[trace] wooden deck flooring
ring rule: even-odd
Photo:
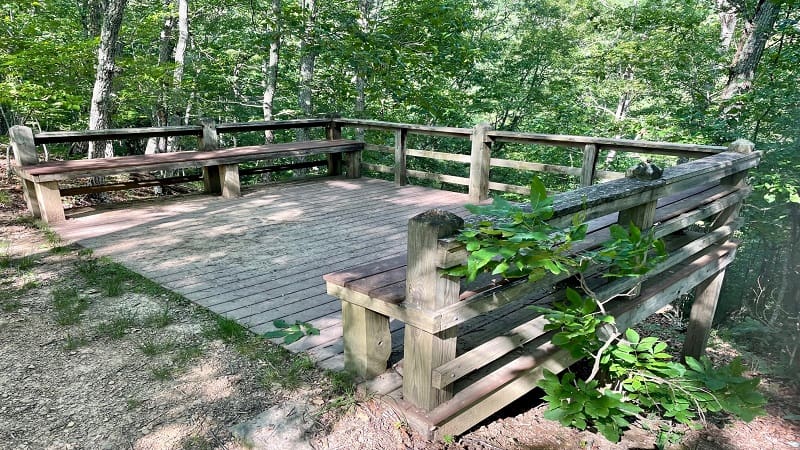
[[[293,350],[306,350],[325,368],[343,369],[341,314],[340,300],[326,294],[322,274],[405,253],[407,220],[411,217],[430,208],[442,208],[463,216],[467,195],[415,186],[396,187],[390,182],[368,178],[354,179],[326,178],[263,186],[246,190],[242,198],[230,199],[197,195],[160,200],[137,202],[68,215],[69,219],[53,227],[64,239],[92,249],[96,255],[108,257],[198,304],[239,322],[258,334],[273,329],[272,321],[278,319],[307,321],[321,330],[321,335],[308,337],[288,347]],[[396,323],[392,328],[399,332],[402,324]]]

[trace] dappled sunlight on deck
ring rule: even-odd
[[[193,195],[167,199],[135,202],[68,213],[69,219],[54,226],[64,239],[93,249],[96,255],[109,257],[216,313],[234,319],[258,333],[273,329],[272,320],[305,321],[320,329],[320,334],[291,345],[289,349],[307,351],[326,367],[342,368],[341,309],[339,300],[327,295],[322,274],[405,253],[407,220],[428,209],[440,207],[465,216],[466,195],[416,186],[397,187],[389,182],[373,179],[333,179],[329,178],[248,188],[242,197],[231,199]]]

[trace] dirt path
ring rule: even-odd
[[[54,235],[32,221],[21,219],[21,200],[17,186],[0,186],[0,283],[0,449],[305,449],[533,449],[594,449],[653,448],[656,434],[636,428],[617,446],[592,433],[569,430],[542,418],[543,408],[523,403],[448,444],[427,442],[411,432],[402,416],[376,401],[357,397],[347,376],[316,370],[307,358],[292,354],[219,318],[109,261],[97,259],[78,248],[62,248]],[[800,414],[797,391],[777,381],[766,385],[773,399],[769,408],[771,415],[748,424],[736,423],[723,429],[711,427],[684,435],[681,448],[722,449],[800,448],[800,431],[794,418]]]

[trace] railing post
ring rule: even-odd
[[[449,212],[441,210],[430,210],[409,219],[407,278],[406,276],[406,303],[408,307],[415,308],[432,313],[444,307],[458,302],[460,286],[460,278],[443,274],[439,267],[438,239],[454,234],[464,224],[463,219]],[[403,398],[418,407],[428,411],[452,397],[452,386],[441,390],[432,387],[432,370],[456,357],[457,327],[433,334],[407,324],[405,328],[404,350],[403,387]]]
[[[470,166],[469,189],[469,201],[476,203],[489,198],[489,184],[491,149],[491,140],[488,136],[488,132],[491,128],[489,124],[483,122],[475,126],[471,139],[471,153]]]
[[[598,147],[594,144],[586,144],[584,147],[580,183],[581,187],[590,186],[593,184],[596,172],[596,165],[599,152]]]
[[[26,166],[35,165],[39,163],[32,129],[28,127],[19,125],[15,125],[9,129],[10,142],[12,147],[15,161],[21,166]],[[41,218],[42,216],[38,200],[36,194],[35,184],[31,181],[22,178],[22,183],[23,195],[29,210],[34,218]]]
[[[328,176],[337,176],[342,174],[342,158],[341,153],[332,153],[327,155]],[[337,140],[342,138],[342,127],[334,121],[339,116],[332,116],[329,123],[326,127],[326,136],[327,140]]]
[[[724,268],[695,287],[693,302],[683,348],[683,357],[690,356],[698,358],[704,354],[708,340],[725,274]],[[720,212],[711,225],[711,229],[730,224],[738,217],[742,202],[738,202]],[[743,171],[721,179],[720,184],[733,187],[745,187],[747,171]],[[746,154],[751,153],[754,149],[754,143],[740,138],[730,145],[728,151]]]
[[[621,226],[627,228],[632,224],[644,232],[653,226],[655,214],[657,206],[657,200],[654,200],[619,212],[617,223]],[[663,172],[660,168],[649,162],[644,162],[626,171],[626,177],[647,180],[653,180],[661,178]],[[641,290],[641,284],[637,284],[632,290],[630,294],[633,297],[638,296]]]
[[[643,231],[652,227],[657,203],[657,199],[619,212],[618,220],[618,224],[624,227],[628,227],[631,223]],[[626,177],[644,180],[655,180],[661,178],[664,170],[649,162],[644,162],[626,171]]]
[[[202,127],[202,133],[198,140],[197,147],[199,151],[209,151],[218,149],[219,143],[218,134],[216,130],[216,125],[213,119],[201,119],[200,124]],[[206,193],[219,194],[223,193],[220,181],[220,172],[218,166],[210,166],[208,167],[203,167],[203,175],[204,189]]]
[[[397,186],[403,186],[407,184],[406,163],[406,143],[408,130],[403,128],[394,130],[394,181]]]

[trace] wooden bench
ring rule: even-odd
[[[31,213],[49,223],[65,220],[59,182],[72,179],[151,171],[190,168],[202,168],[206,192],[219,194],[227,198],[240,196],[240,188],[238,164],[244,162],[290,157],[300,157],[315,154],[325,154],[333,156],[344,154],[350,155],[349,161],[358,161],[357,155],[363,150],[364,143],[342,139],[310,141],[282,144],[250,146],[216,150],[150,154],[97,159],[38,162],[32,133],[25,127],[13,127],[11,131],[15,160],[14,171],[22,180],[24,195]],[[341,157],[329,159],[329,174],[340,174]],[[348,177],[359,177],[358,168],[347,167]]]
[[[573,356],[550,342],[552,332],[545,331],[546,320],[526,306],[562,300],[571,275],[563,272],[530,284],[525,280],[495,280],[490,277],[467,284],[463,278],[447,275],[442,271],[466,262],[467,251],[453,236],[463,225],[462,219],[443,211],[429,211],[409,220],[407,255],[324,275],[328,293],[342,300],[343,341],[345,368],[366,380],[379,378],[365,385],[369,390],[393,396],[413,427],[428,437],[459,434],[536,387],[545,370],[558,373],[576,361]],[[609,279],[603,276],[604,266],[593,263],[583,276],[622,332],[695,288],[691,319],[684,346],[684,354],[696,356],[704,351],[725,268],[735,259],[736,243],[729,240],[741,222],[736,217],[740,206],[751,190],[744,182],[747,170],[757,165],[760,154],[732,146],[733,150],[665,170],[662,178],[651,180],[630,178],[555,195],[553,225],[564,226],[576,212],[585,214],[589,227],[586,239],[572,247],[576,251],[593,248],[610,239],[610,225],[617,223],[652,229],[656,237],[665,239],[669,253],[667,259],[640,278]],[[393,349],[400,349],[400,342],[392,343],[393,335],[402,334],[403,358],[398,373],[385,370]],[[686,229],[699,221],[707,222],[706,232]],[[390,317],[403,323],[404,327],[392,333]]]

